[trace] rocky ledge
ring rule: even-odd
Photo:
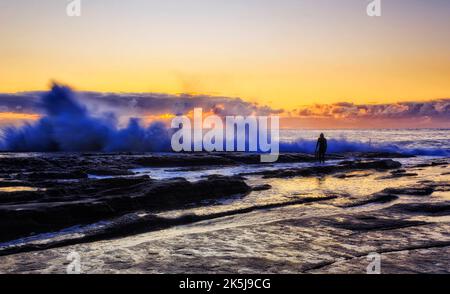
[[[273,170],[258,172],[244,173],[240,175],[261,175],[265,178],[278,178],[301,177],[321,176],[330,175],[338,173],[362,170],[389,170],[401,168],[401,163],[388,158],[387,160],[380,160],[362,161],[358,160],[352,161],[343,161],[336,165],[329,165],[315,166],[303,168],[294,168]]]
[[[69,226],[93,222],[119,216],[128,212],[141,210],[152,211],[161,211],[179,208],[192,204],[201,205],[208,201],[244,195],[252,190],[241,177],[225,177],[215,176],[196,182],[190,182],[181,178],[159,181],[144,177],[117,178],[94,180],[87,179],[71,183],[55,183],[44,190],[11,192],[0,192],[0,242],[37,233],[57,230]]]

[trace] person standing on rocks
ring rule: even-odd
[[[321,163],[325,163],[325,155],[327,151],[327,140],[324,135],[325,134],[321,133],[319,138],[318,139],[315,150],[316,156]]]

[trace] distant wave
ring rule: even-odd
[[[446,150],[437,148],[408,148],[393,144],[374,144],[366,142],[352,141],[342,138],[340,139],[328,139],[328,152],[333,153],[358,152],[377,152],[398,153],[406,155],[429,156],[450,156],[450,150]],[[316,141],[314,140],[299,139],[292,142],[280,142],[280,152],[290,152],[313,153],[315,152]]]

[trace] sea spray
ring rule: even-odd
[[[395,144],[383,143],[375,144],[372,142],[353,141],[343,138],[337,139],[328,139],[328,153],[364,152],[400,153],[406,155],[429,156],[450,156],[450,150],[438,148],[407,148]],[[316,144],[316,140],[299,139],[289,142],[280,142],[280,152],[287,153],[299,152],[302,153],[314,153]]]
[[[123,129],[118,129],[116,116],[111,113],[104,113],[98,116],[92,115],[85,106],[79,103],[76,94],[68,87],[53,84],[51,91],[44,95],[41,100],[41,107],[44,111],[44,116],[35,123],[29,123],[19,127],[9,127],[3,130],[3,136],[2,149],[6,151],[41,152],[69,151],[73,152],[80,151],[100,151],[104,152],[127,151],[143,152],[148,151],[170,151],[170,132],[162,123],[156,122],[146,128],[141,126],[138,118],[131,119],[127,127]]]

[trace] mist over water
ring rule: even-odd
[[[75,152],[171,152],[171,136],[175,130],[170,129],[163,122],[155,122],[147,127],[142,126],[139,119],[131,118],[125,128],[119,128],[118,117],[112,113],[93,114],[79,100],[76,93],[66,86],[54,85],[51,91],[41,97],[41,107],[44,111],[41,119],[34,123],[24,125],[20,127],[9,127],[2,129],[2,139],[0,145],[0,149],[4,151],[21,152],[54,152],[58,151]],[[446,156],[450,155],[450,130],[445,128],[440,130],[280,130],[280,152],[295,152],[314,153],[317,137],[323,131],[328,139],[328,152],[334,153],[351,152],[396,152],[411,155]]]

